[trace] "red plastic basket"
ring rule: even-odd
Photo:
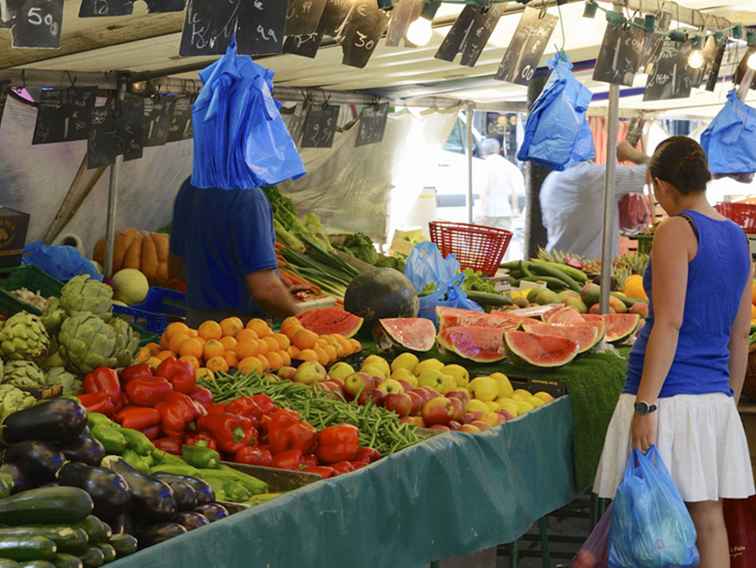
[[[487,276],[494,276],[498,269],[513,236],[512,232],[502,229],[468,224],[436,221],[430,223],[430,231],[432,242],[438,246],[443,256],[454,254],[463,269],[472,269],[480,272]]]
[[[756,233],[756,205],[744,203],[718,203],[715,207],[719,213],[741,226],[748,233]]]

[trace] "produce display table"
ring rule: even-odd
[[[113,568],[206,568],[210,566],[228,568],[354,568],[360,566],[400,568],[426,568],[427,563],[517,540],[541,517],[569,503],[577,493],[574,477],[574,419],[569,397],[563,397],[536,411],[483,434],[443,434],[393,455],[355,473],[313,484],[263,505],[113,563]]]

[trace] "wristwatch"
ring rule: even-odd
[[[643,401],[635,401],[634,407],[635,413],[641,416],[645,416],[654,412],[657,410],[657,405],[648,403]]]

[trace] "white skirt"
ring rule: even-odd
[[[693,502],[748,498],[756,493],[753,474],[745,432],[733,398],[722,394],[682,395],[659,399],[657,413],[658,419],[657,448],[685,502]],[[630,427],[634,412],[635,395],[622,394],[609,425],[593,491],[603,498],[612,499],[624,475],[627,458],[631,450]]]

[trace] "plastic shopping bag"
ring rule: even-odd
[[[730,568],[753,568],[756,564],[756,496],[746,500],[724,500],[724,513],[730,549]]]
[[[579,551],[570,568],[607,568],[608,564],[608,546],[609,530],[611,525],[612,509],[611,504],[593,530],[588,538]]]
[[[693,568],[699,564],[699,556],[696,546],[696,531],[689,513],[656,448],[652,446],[646,454],[635,449],[629,458],[623,479],[619,486],[612,506],[613,510],[609,535],[609,568]]]
[[[429,319],[437,324],[436,310],[438,306],[482,311],[481,306],[469,299],[461,287],[465,276],[461,273],[459,263],[452,253],[445,259],[436,245],[430,242],[423,242],[414,247],[407,261],[405,269],[405,275],[410,281],[421,296],[420,303],[419,317]]]
[[[41,241],[35,241],[28,244],[24,249],[22,264],[35,266],[57,280],[65,282],[80,274],[87,274],[94,279],[99,280],[103,279],[93,262],[82,256],[75,247],[60,245],[46,245]]]
[[[756,172],[756,108],[750,107],[737,97],[736,93],[733,89],[727,96],[727,101],[721,110],[701,136],[701,144],[707,155],[711,172],[717,174],[748,173]]]

